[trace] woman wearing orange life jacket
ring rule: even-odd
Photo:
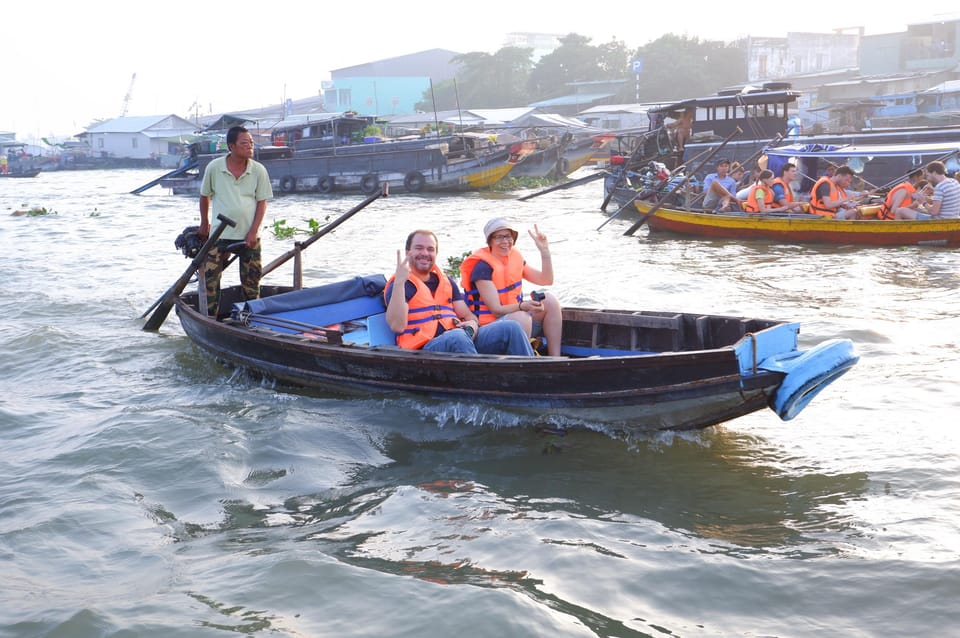
[[[765,169],[759,174],[759,179],[749,190],[746,201],[742,205],[744,211],[751,213],[763,213],[773,210],[774,204],[774,194],[772,185],[774,181],[774,175],[772,171]]]
[[[837,167],[832,177],[825,176],[818,179],[811,191],[810,213],[839,220],[851,220],[857,218],[858,210],[854,202],[855,198],[847,194],[846,190],[852,181],[854,171],[848,166],[844,165]]]
[[[528,299],[523,296],[521,284],[524,279],[536,285],[551,285],[553,281],[552,261],[547,238],[536,226],[529,233],[541,254],[541,269],[537,269],[527,263],[515,246],[518,234],[507,220],[495,217],[483,227],[487,245],[467,257],[461,265],[461,286],[465,292],[468,305],[483,325],[502,318],[518,322],[529,336],[545,336],[547,343],[547,351],[550,356],[560,356],[562,329],[562,308],[554,295],[546,292],[541,300]]]

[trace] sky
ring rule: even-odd
[[[667,3],[610,1],[606,4],[573,3],[571,10],[563,10],[555,0],[487,0],[475,3],[370,0],[356,3],[290,0],[281,3],[207,0],[165,0],[161,2],[99,0],[71,3],[43,0],[4,3],[0,77],[0,131],[14,132],[21,142],[47,137],[65,138],[81,132],[95,120],[120,117],[126,104],[128,115],[204,114],[253,108],[316,95],[331,70],[436,48],[463,53],[478,51],[493,53],[502,46],[509,32],[576,33],[590,38],[594,45],[620,39],[632,50],[669,33],[729,42],[742,36],[783,37],[788,30],[826,33],[835,28],[864,27],[867,35],[905,31],[907,24],[927,22],[944,16],[915,14],[905,23],[901,8],[863,10],[862,3],[834,3],[826,10],[801,11],[801,4],[769,2],[771,8],[789,7],[786,16],[771,12],[767,20],[743,18],[748,13],[727,3],[689,0],[670,12],[658,9]]]

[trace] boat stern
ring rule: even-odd
[[[783,373],[783,379],[770,399],[769,406],[784,422],[793,419],[826,387],[853,367],[860,360],[850,339],[833,339],[825,341],[808,350],[797,350],[797,339],[799,324],[787,322],[759,332],[746,335],[735,347],[743,376],[747,377],[760,371]]]

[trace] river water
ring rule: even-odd
[[[536,223],[550,238],[558,281],[552,288],[564,304],[733,314],[800,320],[802,346],[839,336],[855,341],[862,361],[787,424],[767,410],[699,433],[650,435],[627,441],[595,432],[542,433],[507,415],[436,402],[299,392],[234,372],[199,352],[184,335],[173,312],[158,334],[141,332],[139,317],[187,268],[172,240],[198,217],[196,200],[154,189],[136,197],[126,193],[159,175],[154,170],[51,172],[32,179],[0,179],[0,251],[5,279],[0,307],[0,636],[267,636],[955,636],[960,617],[960,432],[955,425],[960,404],[960,251],[937,248],[865,249],[709,241],[621,234],[636,219],[602,214],[600,181],[518,203],[516,193],[389,197],[372,204],[306,251],[305,279],[316,284],[355,274],[391,273],[404,238],[415,227],[434,229],[440,238],[440,262],[482,244],[482,224],[492,216],[510,215],[525,229]],[[265,224],[307,229],[310,221],[328,222],[360,201],[361,196],[294,196],[271,201]],[[293,246],[263,230],[265,263]],[[292,262],[267,277],[267,282],[289,283]],[[534,243],[521,232],[519,247],[536,264]],[[50,214],[20,217],[13,212],[41,206]]]

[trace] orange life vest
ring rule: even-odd
[[[478,319],[480,325],[488,324],[497,319],[482,300],[478,291],[472,284],[472,273],[475,266],[482,260],[492,267],[492,282],[496,286],[501,306],[519,303],[523,300],[522,287],[523,257],[517,249],[511,250],[505,262],[493,254],[488,247],[478,249],[461,263],[461,285],[469,308]]]
[[[750,188],[746,201],[742,203],[742,207],[745,212],[749,212],[756,213],[761,212],[759,206],[757,205],[755,196],[758,189],[764,189],[764,201],[767,207],[771,207],[774,202],[773,198],[774,196],[772,187],[767,187],[759,181]]]
[[[455,327],[455,321],[458,317],[452,305],[453,289],[449,277],[435,265],[430,271],[438,276],[439,282],[436,292],[432,294],[426,283],[416,276],[412,276],[407,280],[415,285],[417,292],[409,301],[406,327],[397,337],[397,344],[403,349],[420,349],[436,335],[438,324],[448,330]],[[387,293],[396,278],[392,276],[383,292],[385,303],[389,304]],[[393,289],[392,294],[405,295],[405,289]]]
[[[811,191],[810,209],[809,213],[821,215],[831,218],[835,217],[837,209],[833,209],[827,208],[817,194],[819,187],[824,183],[829,184],[830,191],[828,196],[832,199],[837,200],[846,197],[846,191],[840,188],[828,176],[824,176],[816,181]]]
[[[906,199],[903,201],[909,201],[916,191],[915,187],[911,182],[907,181],[896,186],[889,191],[877,214],[877,219],[891,220],[895,219],[895,214],[893,209],[893,205],[895,194],[901,190],[906,191]]]
[[[781,177],[777,177],[774,181],[772,185],[781,185],[783,189],[785,198],[788,203],[792,203],[794,200],[793,191],[789,184],[784,181]]]

